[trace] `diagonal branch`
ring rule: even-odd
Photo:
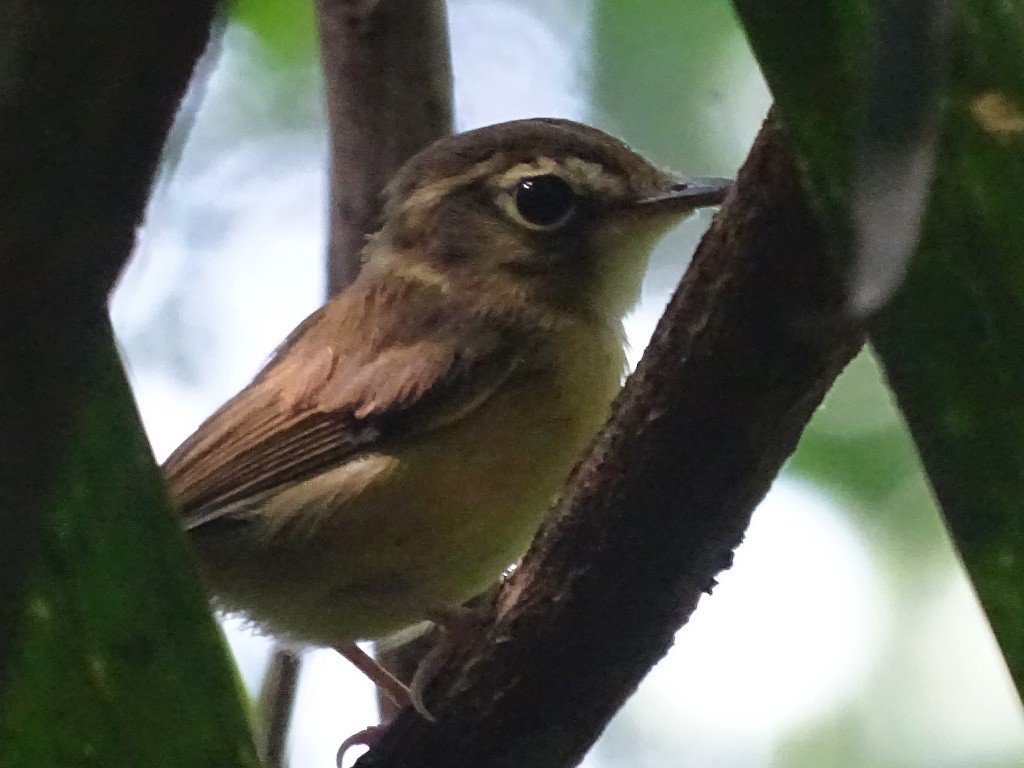
[[[834,379],[862,345],[863,333],[844,318],[841,283],[833,275],[822,231],[807,202],[781,128],[770,116],[739,175],[736,188],[703,240],[640,365],[617,401],[613,418],[570,481],[565,497],[498,598],[496,622],[440,678],[428,703],[438,723],[428,723],[409,711],[402,714],[377,746],[357,764],[366,768],[420,768],[459,765],[562,768],[577,763],[647,672],[670,647],[674,635],[731,560],[755,507],[795,446],[802,429]]]

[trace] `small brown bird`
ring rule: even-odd
[[[444,622],[459,605],[491,585],[525,550],[577,458],[605,420],[624,375],[622,316],[636,303],[651,248],[673,224],[696,208],[721,203],[729,183],[720,179],[681,179],[656,168],[616,139],[587,126],[564,120],[534,119],[500,124],[440,140],[409,160],[387,187],[382,227],[366,243],[362,273],[350,287],[300,324],[253,382],[218,410],[166,461],[164,471],[202,570],[222,609],[245,614],[262,628],[283,638],[335,647],[401,703],[410,702],[410,692],[356,647],[355,640],[381,638],[428,619]]]

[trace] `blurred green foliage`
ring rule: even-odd
[[[1024,14],[1020,7],[987,0],[963,0],[956,11],[949,78],[942,91],[945,110],[935,178],[919,244],[903,287],[872,324],[871,338],[913,434],[953,537],[989,616],[1019,690],[1024,691],[1024,383],[1024,293],[1024,226],[1017,197],[1024,184],[1024,116],[1024,66],[1019,55],[1024,35]],[[854,162],[869,88],[869,56],[874,47],[873,4],[858,0],[833,0],[812,5],[790,2],[772,8],[745,0],[737,3],[819,203],[832,226],[838,249],[848,248]],[[922,55],[922,48],[906,48],[904,58]]]
[[[296,0],[232,0],[229,13],[231,20],[251,30],[263,43],[268,53],[277,59],[275,65],[290,62],[304,62],[318,54],[316,23],[313,3],[309,1],[303,2]]]
[[[735,120],[729,109],[736,86],[735,52],[746,45],[729,3],[716,1],[700,3],[665,0],[639,0],[627,3],[606,0],[595,5],[595,81],[594,98],[600,121],[613,123],[609,127],[655,159],[697,174],[733,170],[742,157],[736,155],[729,137],[720,137],[723,120]]]
[[[175,517],[169,512],[161,480],[142,429],[109,330],[106,343],[82,377],[83,406],[65,448],[62,473],[52,484],[42,547],[30,577],[20,642],[0,710],[0,764],[3,768],[176,767],[254,768],[258,765],[242,703],[242,689],[227,658],[224,640],[208,609]]]

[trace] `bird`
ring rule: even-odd
[[[536,118],[498,124],[440,139],[411,158],[385,186],[379,230],[367,238],[357,279],[296,327],[251,382],[210,416],[163,464],[163,474],[201,571],[219,611],[242,614],[259,629],[287,641],[336,648],[401,706],[411,703],[426,714],[419,696],[358,648],[357,641],[389,637],[427,621],[456,626],[461,605],[493,584],[526,550],[574,465],[605,421],[626,373],[623,318],[637,302],[651,249],[672,226],[695,209],[720,204],[731,186],[726,179],[681,177],[656,167],[624,143],[593,127],[562,119]]]

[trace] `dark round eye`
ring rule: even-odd
[[[568,183],[558,176],[549,174],[526,178],[519,181],[514,192],[514,199],[517,211],[526,223],[532,226],[545,229],[552,228],[565,222],[573,211],[576,204],[576,195]]]

